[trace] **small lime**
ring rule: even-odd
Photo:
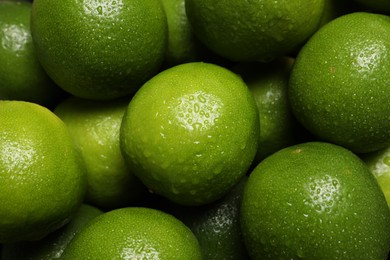
[[[365,163],[366,163],[370,170],[376,178],[385,196],[390,208],[390,146],[386,148],[375,152],[362,155],[361,156]]]
[[[295,119],[290,108],[287,96],[287,91],[288,81],[293,60],[289,58],[281,58],[269,63],[240,63],[231,69],[240,75],[246,83],[254,96],[258,109],[259,115],[260,129],[259,142],[256,157],[253,164],[257,164],[266,157],[280,149],[298,142],[299,139],[297,133],[300,125]]]
[[[0,71],[0,99],[28,101],[51,107],[60,97],[62,93],[59,87],[55,85],[43,69],[38,61],[32,41],[30,26],[31,3],[20,1],[0,1],[0,58],[1,62]]]
[[[239,214],[243,190],[247,180],[247,176],[244,176],[242,180],[225,196],[216,202],[207,205],[196,207],[188,207],[175,204],[163,204],[161,209],[174,215],[190,228],[199,241],[200,248],[202,253],[203,259],[241,259],[239,260],[249,259],[242,237],[239,219]]]
[[[299,53],[294,63],[289,82],[288,95],[292,110],[298,119],[309,131],[323,140],[343,146],[357,153],[370,152],[384,148],[390,145],[390,93],[389,89],[390,73],[388,69],[390,65],[390,17],[372,13],[356,12],[341,16],[328,23],[312,36]]]
[[[241,211],[242,234],[249,253],[253,259],[386,259],[390,248],[390,212],[383,194],[377,182],[362,160],[350,151],[340,146],[329,143],[315,142],[309,142],[284,148],[263,160],[250,175],[244,190]]]
[[[61,1],[41,0],[34,0],[31,15],[31,28],[33,40],[38,59],[51,78],[63,89],[78,97],[96,99],[109,99],[126,95],[134,92],[145,81],[159,70],[164,57],[167,40],[167,24],[164,10],[159,0],[110,0],[104,1],[86,0],[82,1],[76,0]]]
[[[122,119],[129,102],[129,98],[105,101],[87,100],[74,97],[70,97],[57,105],[53,112],[64,121],[74,140],[77,148],[82,156],[86,166],[88,187],[87,186],[86,202],[107,210],[132,205],[146,193],[146,188],[130,170],[127,166],[121,153],[119,141],[119,135]]]
[[[185,4],[187,16],[194,33],[206,46],[216,53],[228,59],[235,61],[267,61],[287,54],[303,44],[318,28],[324,7],[325,0],[283,0],[241,1],[227,0],[223,1],[207,0],[200,1],[196,0],[186,0]]]
[[[0,243],[16,242],[26,240],[37,240],[68,223],[83,202],[86,189],[85,166],[78,153],[68,130],[65,125],[56,115],[46,108],[36,104],[22,101],[0,101],[0,186]]]
[[[89,225],[78,233],[67,247],[63,255],[63,259],[91,259],[95,260],[118,259],[142,259],[179,260],[196,260],[201,259],[201,255],[198,242],[192,231],[180,221],[171,215],[158,210],[147,208],[122,208],[107,212],[91,221]]]
[[[9,244],[5,244],[1,255],[3,260],[48,260],[60,258],[63,252],[69,243],[78,232],[88,224],[91,220],[100,215],[104,212],[87,204],[82,204],[70,222],[58,230],[51,233],[43,239],[36,241],[22,242]]]
[[[191,205],[205,204],[217,200],[227,193],[246,173],[255,155],[257,149],[259,130],[258,114],[254,98],[245,83],[238,75],[227,69],[210,63],[195,62],[180,65],[170,68],[160,73],[144,84],[132,99],[122,122],[120,139],[123,154],[131,169],[150,190],[180,204]]]

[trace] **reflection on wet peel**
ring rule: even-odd
[[[30,40],[30,34],[23,28],[16,25],[4,25],[0,28],[1,30],[0,31],[1,47],[12,52],[16,52],[25,50],[27,44]]]
[[[182,96],[178,99],[178,104],[175,108],[176,114],[176,118],[182,127],[186,128],[187,130],[194,131],[194,130],[203,131],[208,129],[214,125],[218,119],[220,115],[220,109],[223,105],[222,101],[217,97],[211,94],[199,91],[195,93]]]
[[[36,160],[36,151],[33,147],[33,145],[29,145],[28,140],[23,145],[19,142],[11,142],[6,140],[2,140],[0,145],[1,149],[0,156],[0,164],[3,165],[3,170],[7,173],[13,174],[14,173],[20,174],[25,173],[27,169],[33,165]]]
[[[123,248],[121,254],[121,259],[143,259],[158,260],[160,259],[159,254],[159,253],[148,241],[141,239],[134,239],[130,237],[128,241],[127,247]]]
[[[305,203],[311,206],[318,212],[322,213],[323,212],[330,213],[335,205],[341,198],[341,187],[338,179],[333,177],[326,175],[322,178],[313,178],[308,185],[307,190],[309,193],[309,198]]]
[[[354,65],[360,73],[369,73],[376,69],[377,66],[380,62],[386,55],[385,56],[386,51],[386,47],[384,45],[376,44],[367,44],[363,49],[359,50],[360,51],[351,55],[356,55],[356,59],[354,63]]]
[[[89,15],[107,17],[105,18],[110,18],[115,16],[118,15],[123,8],[123,1],[121,0],[83,0],[83,5],[85,14]]]

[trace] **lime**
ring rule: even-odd
[[[372,173],[376,178],[385,196],[390,208],[390,146],[386,148],[375,152],[361,155],[361,157],[367,165]]]
[[[171,215],[155,209],[135,207],[112,210],[92,220],[89,225],[79,232],[74,238],[64,252],[62,259],[139,259],[194,260],[201,259],[200,251],[198,241],[189,228],[176,218]]]
[[[312,133],[322,139],[345,147],[357,153],[370,152],[384,148],[390,144],[390,93],[389,89],[390,73],[388,69],[390,65],[390,17],[372,13],[356,12],[339,17],[322,27],[305,45],[299,53],[292,70],[289,85],[288,94],[292,110],[300,122]]]
[[[70,222],[60,229],[53,232],[44,238],[38,241],[23,242],[8,244],[4,244],[1,258],[3,260],[47,260],[60,258],[64,250],[76,234],[93,219],[104,212],[87,204],[82,204]]]
[[[201,1],[193,0],[186,0],[185,4],[187,16],[194,33],[206,46],[216,53],[228,59],[235,61],[266,61],[287,54],[305,42],[318,28],[324,7],[325,0],[314,0],[310,1],[302,0],[283,0],[241,1],[227,0],[223,1],[205,0]]]
[[[240,75],[246,83],[254,96],[258,109],[259,114],[260,130],[259,142],[256,157],[253,164],[257,164],[264,158],[280,149],[298,142],[297,132],[298,130],[298,124],[291,112],[287,96],[287,89],[290,72],[293,63],[293,59],[289,58],[281,58],[269,63],[260,63],[256,62],[246,63],[240,63],[231,69]]]
[[[209,50],[196,38],[188,21],[185,9],[185,0],[161,0],[167,17],[168,33],[168,41],[163,68],[167,68],[184,63],[198,61],[206,61],[214,63],[219,63],[224,60]]]
[[[31,3],[20,1],[0,1],[0,58],[1,62],[0,71],[0,99],[29,101],[47,106],[53,105],[60,97],[61,91],[48,76],[41,66],[36,57],[35,50],[32,41],[30,26]]]
[[[21,101],[0,101],[0,116],[1,120],[0,131],[0,202],[0,243],[6,243],[27,240],[38,240],[67,223],[80,206],[84,198],[86,188],[85,169],[69,133],[64,123],[48,109],[37,104]]]
[[[194,62],[175,66],[160,73],[144,84],[131,100],[122,122],[120,140],[123,154],[125,159],[136,176],[153,192],[161,195],[177,203],[187,205],[199,205],[208,203],[219,199],[238,183],[249,167],[256,153],[259,133],[258,115],[255,101],[250,91],[242,79],[230,70],[210,63]]]
[[[31,17],[31,29],[36,52],[40,62],[52,79],[63,89],[78,97],[97,99],[108,99],[127,95],[134,92],[145,81],[159,70],[164,57],[167,40],[167,24],[164,10],[159,0],[116,0],[100,1],[90,0],[80,1],[76,0],[66,1],[34,0]]]
[[[386,259],[390,248],[390,212],[383,194],[377,182],[362,160],[350,151],[340,146],[329,143],[319,142],[308,142],[282,149],[262,161],[250,175],[244,190],[240,217],[243,237],[249,253],[253,259]]]
[[[112,209],[131,205],[137,201],[146,191],[145,187],[134,175],[129,169],[126,164],[121,153],[119,141],[119,134],[122,118],[129,102],[129,98],[108,101],[86,100],[74,97],[71,97],[58,104],[53,112],[64,121],[72,136],[85,162],[87,171],[87,180],[88,184],[86,196],[86,202],[105,209]]]
[[[244,176],[242,180],[226,195],[218,201],[207,205],[196,207],[189,207],[171,203],[160,203],[162,210],[174,215],[190,228],[199,241],[200,248],[202,253],[203,259],[239,259],[241,260],[248,259],[248,255],[242,237],[239,219],[239,214],[243,189],[244,189],[248,176]]]

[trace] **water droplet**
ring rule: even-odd
[[[98,6],[97,9],[97,11],[101,16],[103,12],[103,10],[102,6]]]
[[[194,111],[195,113],[199,113],[200,109],[200,107],[198,103],[195,103],[194,106]]]
[[[207,99],[202,95],[198,95],[198,100],[202,103],[206,103]]]

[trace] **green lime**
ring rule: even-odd
[[[184,63],[198,61],[207,61],[213,63],[219,63],[223,61],[223,59],[215,54],[204,46],[197,38],[194,34],[188,21],[185,9],[185,0],[161,0],[162,5],[163,4],[167,19],[168,31],[168,42],[165,57],[163,68],[167,68]]]
[[[189,205],[201,205],[217,200],[227,193],[246,173],[255,155],[257,149],[259,130],[258,114],[254,98],[245,83],[238,75],[227,69],[210,63],[195,62],[175,66],[160,73],[145,83],[132,99],[122,122],[120,140],[123,154],[131,169],[150,190],[180,204]]]
[[[299,53],[292,70],[289,85],[288,94],[292,110],[300,122],[311,132],[323,140],[338,144],[358,153],[370,152],[384,148],[390,144],[390,94],[388,82],[390,81],[390,28],[390,17],[372,13],[356,12],[339,17],[322,27],[305,45]]]
[[[172,203],[159,203],[160,208],[164,211],[174,215],[190,228],[199,241],[200,248],[202,252],[203,259],[239,259],[241,260],[248,259],[248,255],[242,237],[239,219],[239,215],[242,195],[247,179],[245,175],[242,180],[226,195],[218,201],[207,205],[196,207],[187,207]]]
[[[37,104],[21,101],[0,101],[0,116],[1,120],[0,129],[0,202],[0,243],[6,243],[27,240],[38,240],[67,223],[80,206],[84,198],[86,187],[85,169],[69,133],[64,123],[48,109]]]
[[[54,81],[63,89],[78,97],[97,99],[109,99],[126,95],[135,92],[141,84],[158,71],[164,58],[167,41],[167,24],[164,10],[159,0],[118,0],[98,1],[90,0],[82,1],[74,0],[66,1],[34,0],[31,17],[31,28],[33,40],[37,55],[42,65]]]
[[[198,242],[196,238],[189,228],[176,218],[171,215],[155,209],[135,207],[117,209],[107,212],[91,221],[89,225],[79,232],[70,243],[64,252],[62,259],[91,259],[95,260],[116,259],[129,259],[192,260],[201,259],[201,255]]]
[[[223,1],[205,0],[201,1],[193,0],[186,0],[185,4],[187,16],[195,35],[209,48],[216,53],[224,57],[234,61],[266,61],[289,53],[302,44],[317,30],[323,12],[325,0],[314,0],[310,1],[302,0],[283,0],[275,1],[271,0],[255,1],[239,1],[227,0]]]
[[[243,237],[249,253],[253,259],[386,259],[390,248],[390,212],[383,194],[377,182],[363,161],[352,152],[340,146],[329,143],[319,142],[310,142],[288,147],[278,151],[261,162],[250,175],[244,190],[241,208],[241,223]]]
[[[53,105],[60,98],[61,91],[48,76],[41,66],[36,57],[35,50],[32,41],[30,26],[31,3],[20,1],[0,1],[0,58],[1,62],[0,71],[0,99],[29,101],[47,106]]]
[[[291,112],[287,96],[287,89],[290,72],[293,62],[292,58],[282,58],[269,63],[240,63],[231,69],[240,75],[246,83],[254,96],[258,109],[259,115],[260,129],[259,142],[256,157],[253,164],[257,164],[266,157],[280,149],[298,142],[298,124]]]
[[[361,157],[367,165],[372,173],[376,178],[385,196],[390,208],[390,146],[386,148],[375,152],[361,155]]]
[[[87,202],[104,209],[112,209],[132,205],[144,194],[146,194],[146,188],[130,170],[126,164],[120,150],[119,137],[121,122],[129,102],[129,98],[108,101],[86,100],[74,97],[71,97],[58,104],[53,112],[64,121],[72,136],[85,162],[87,171],[87,180],[88,184],[86,196]]]
[[[48,260],[60,258],[64,250],[76,234],[93,219],[104,213],[99,209],[83,203],[70,222],[60,229],[53,232],[44,238],[38,241],[24,242],[5,244],[1,255],[1,260]]]

